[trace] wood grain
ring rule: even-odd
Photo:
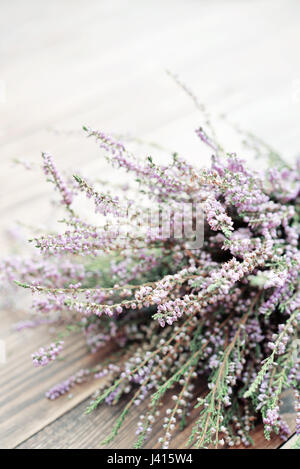
[[[134,408],[130,413],[119,433],[113,442],[105,446],[101,445],[102,440],[109,435],[113,424],[124,406],[124,402],[115,407],[105,406],[89,415],[84,415],[84,411],[87,405],[88,401],[86,401],[61,417],[41,431],[17,447],[27,449],[53,448],[70,449],[78,448],[81,449],[98,449],[102,448],[119,449],[132,448],[136,440],[135,432],[139,415],[143,412],[147,405],[143,404],[140,409]],[[282,445],[282,440],[278,437],[273,435],[270,441],[265,440],[262,425],[258,425],[251,434],[256,449],[275,449]],[[185,448],[194,422],[198,413],[194,409],[191,414],[189,425],[182,432],[177,428],[174,433],[170,448]],[[146,448],[159,448],[158,439],[162,434],[161,430],[166,409],[169,405],[166,403],[161,408],[161,415],[155,424],[152,432],[144,447]],[[295,427],[295,420],[292,412],[293,408],[289,408],[290,412],[285,412],[284,417],[293,431]],[[238,449],[246,449],[242,445]],[[253,449],[251,445],[249,449]]]
[[[24,315],[20,312],[12,311],[10,316],[4,313],[1,324],[5,325],[8,362],[0,367],[0,406],[1,410],[0,431],[0,448],[101,448],[101,442],[110,432],[114,421],[120,413],[124,403],[114,407],[104,406],[90,415],[85,415],[84,411],[89,401],[87,397],[104,384],[102,380],[89,382],[72,389],[69,395],[64,396],[53,402],[48,401],[45,397],[45,392],[56,383],[63,381],[79,369],[93,366],[109,355],[109,350],[104,350],[102,354],[88,355],[81,337],[76,335],[65,341],[64,361],[59,361],[43,369],[36,369],[31,366],[30,354],[41,346],[49,342],[49,326],[33,330],[25,330],[21,333],[12,331],[11,325]],[[143,412],[143,407],[131,411],[116,439],[107,448],[129,448],[134,444],[136,427],[139,415]],[[263,430],[259,425],[252,435],[256,448],[278,448],[282,442],[274,436],[269,442],[264,439]],[[197,412],[193,409],[190,424],[183,432],[176,431],[172,444],[173,448],[185,448]],[[282,412],[292,431],[296,428],[290,392],[283,395]],[[162,419],[168,403],[161,408],[161,418],[155,425],[146,447],[151,448],[158,448],[158,439],[161,432]]]
[[[45,326],[35,330],[26,330],[21,333],[15,332],[8,328],[5,338],[7,353],[7,363],[0,366],[0,406],[1,410],[0,429],[0,448],[10,448],[14,447],[83,401],[102,385],[100,380],[93,380],[84,384],[70,392],[71,398],[67,396],[60,399],[53,403],[45,398],[45,392],[50,389],[53,385],[64,381],[73,374],[80,369],[93,367],[109,354],[109,350],[89,356],[86,352],[86,346],[83,339],[78,335],[65,340],[63,359],[43,369],[35,369],[32,364],[30,355],[40,347],[51,342],[52,334]],[[18,315],[14,313],[13,318],[17,319]]]
[[[1,256],[17,250],[8,229],[19,219],[29,227],[25,232],[25,239],[32,234],[32,226],[37,225],[43,232],[56,226],[61,214],[48,202],[52,197],[52,187],[46,184],[39,168],[41,151],[51,151],[61,169],[95,175],[112,182],[126,179],[128,175],[115,172],[104,163],[103,156],[97,146],[84,139],[80,130],[83,124],[122,134],[130,134],[148,141],[155,141],[199,164],[207,163],[210,155],[199,143],[192,131],[204,121],[191,102],[165,73],[165,68],[178,73],[215,115],[226,112],[231,120],[256,133],[283,151],[285,158],[290,160],[299,151],[300,85],[300,63],[295,59],[298,55],[300,3],[296,0],[213,0],[168,0],[162,1],[82,0],[55,0],[48,2],[15,0],[1,3],[0,26],[0,135],[1,145],[0,164],[0,234]],[[87,397],[100,383],[91,382],[72,391],[73,397],[50,402],[44,398],[45,391],[80,368],[94,364],[100,357],[86,355],[83,340],[79,336],[67,341],[65,360],[42,370],[32,369],[30,356],[40,345],[49,343],[49,326],[17,333],[11,329],[13,323],[25,318],[28,310],[23,296],[14,308],[7,308],[7,292],[4,292],[0,318],[0,337],[7,344],[7,363],[0,366],[0,447],[65,447],[98,447],[120,409],[104,407],[91,416],[83,416]],[[138,412],[133,411],[116,441],[117,448],[132,445]],[[221,136],[229,151],[240,150],[238,138],[226,129],[220,128]],[[254,437],[257,447],[279,447],[279,441],[263,442],[261,429],[257,427]],[[15,157],[32,161],[34,170],[27,171],[13,163]],[[176,435],[173,445],[183,447],[186,433]],[[156,447],[159,432],[156,426],[148,445]],[[152,147],[153,158],[161,159],[161,153]],[[143,155],[151,151],[135,147]]]

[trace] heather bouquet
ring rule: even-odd
[[[211,150],[212,160],[210,168],[197,168],[174,153],[168,164],[160,165],[150,157],[139,159],[129,152],[122,143],[104,133],[85,127],[86,135],[100,146],[108,161],[119,170],[133,175],[133,184],[120,185],[116,195],[109,187],[76,175],[71,180],[60,174],[51,155],[42,153],[42,170],[54,186],[65,211],[61,232],[31,238],[36,253],[30,258],[15,257],[3,260],[1,266],[2,276],[33,292],[33,319],[24,323],[23,328],[49,321],[70,333],[82,331],[87,341],[87,354],[113,343],[121,352],[112,352],[110,363],[100,363],[93,369],[84,369],[48,390],[46,396],[53,401],[83,381],[105,377],[107,385],[94,395],[86,412],[91,412],[101,405],[113,405],[123,399],[124,409],[103,444],[112,441],[131,409],[147,402],[137,425],[135,447],[142,447],[157,419],[163,417],[163,426],[159,442],[162,448],[168,448],[175,428],[185,428],[193,406],[198,410],[187,444],[194,448],[224,447],[251,443],[250,431],[261,418],[264,424],[266,439],[274,432],[286,438],[290,430],[279,414],[280,394],[285,389],[294,389],[298,433],[300,429],[299,408],[299,354],[297,349],[300,315],[300,289],[299,285],[300,255],[299,229],[300,223],[300,160],[293,166],[288,165],[270,148],[255,139],[255,151],[272,157],[277,163],[266,170],[252,171],[236,154],[227,154],[211,132],[198,129],[196,134]],[[57,340],[32,354],[34,367],[46,366],[64,352],[63,337],[58,334]],[[99,216],[94,224],[76,210],[74,200],[82,192],[90,201],[90,207]],[[160,404],[168,399],[167,410]]]

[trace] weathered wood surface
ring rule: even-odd
[[[45,430],[40,432],[20,445],[19,448],[60,448],[64,449],[71,448],[80,448],[84,449],[89,448],[101,448],[101,438],[108,435],[111,429],[112,423],[112,419],[116,418],[120,412],[120,406],[115,409],[106,408],[97,413],[97,416],[87,416],[83,414],[87,402],[85,402],[47,427]],[[137,419],[139,414],[137,410],[131,413],[122,430],[114,442],[104,447],[107,448],[130,448],[136,440],[135,432]],[[252,435],[254,440],[256,449],[274,449],[279,447],[283,443],[280,439],[275,437],[268,441],[264,439],[261,427],[259,425]],[[182,432],[176,431],[170,448],[185,448],[191,429],[190,425]],[[155,448],[159,447],[157,439],[160,433],[161,420],[153,429],[153,433],[145,445],[146,448]]]
[[[98,411],[93,415],[84,415],[84,411],[89,401],[86,401],[54,422],[42,431],[27,440],[18,447],[23,449],[34,448],[58,448],[65,449],[69,448],[92,449],[98,449],[104,447],[101,443],[105,437],[109,435],[112,428],[113,423],[120,413],[124,403],[113,408],[107,406]],[[104,448],[114,448],[118,449],[131,448],[137,439],[135,434],[137,421],[142,409],[134,409],[129,415],[116,439]],[[264,439],[262,426],[260,425],[251,433],[255,446],[248,449],[276,449],[284,442],[274,435],[270,441]],[[192,423],[195,419],[196,413],[194,410],[191,417],[191,422],[183,432],[176,430],[170,448],[185,448],[192,428]],[[145,445],[145,448],[159,448],[158,439],[161,433],[161,427],[165,409],[168,405],[162,406],[161,418],[157,421],[149,438]],[[285,413],[284,416],[289,425],[294,429],[294,416],[290,413]],[[245,449],[241,445],[238,449]]]
[[[91,415],[85,415],[84,411],[89,401],[87,397],[105,382],[96,380],[73,388],[68,395],[64,396],[53,402],[48,401],[44,394],[52,385],[62,381],[81,368],[94,366],[101,358],[105,359],[110,352],[88,356],[85,352],[85,346],[80,336],[75,336],[67,340],[63,361],[59,361],[43,369],[34,369],[31,364],[30,354],[44,344],[49,342],[49,325],[35,330],[25,330],[21,333],[12,331],[10,325],[20,319],[20,313],[12,312],[8,320],[6,313],[1,322],[7,345],[7,365],[0,366],[0,406],[1,410],[0,431],[0,448],[101,448],[101,441],[110,433],[113,423],[124,405],[124,401],[116,407],[103,406]],[[136,426],[141,409],[133,409],[130,413],[115,441],[106,447],[113,448],[131,448],[135,440]],[[273,437],[269,442],[264,439],[262,428],[258,426],[252,434],[256,448],[278,448],[282,443],[278,437]],[[283,396],[283,414],[292,431],[296,427],[290,395]],[[187,441],[196,412],[191,415],[191,424],[182,432],[177,431],[172,444],[172,448],[184,448]],[[160,433],[161,420],[156,423],[146,447],[155,448]],[[162,408],[162,418],[164,413]]]
[[[0,448],[10,448],[14,447],[71,409],[91,395],[102,384],[98,381],[94,380],[81,386],[74,391],[72,399],[68,398],[58,400],[54,403],[45,398],[45,392],[55,384],[64,381],[75,372],[82,368],[88,368],[94,366],[104,355],[87,356],[84,342],[81,337],[75,336],[65,342],[66,347],[63,361],[59,361],[43,369],[35,369],[32,365],[30,355],[40,347],[49,343],[49,327],[43,327],[36,330],[27,330],[20,332],[11,331],[12,320],[10,316],[10,321],[6,321],[7,327],[6,331],[1,328],[2,337],[5,337],[7,356],[7,365],[0,365]],[[20,317],[10,312],[15,318]],[[1,318],[2,327],[5,320]]]
[[[200,145],[192,131],[203,121],[193,104],[163,71],[167,68],[179,74],[214,114],[227,112],[231,120],[256,133],[284,152],[286,158],[291,159],[299,150],[300,85],[299,38],[300,3],[296,0],[267,0],[238,2],[234,0],[172,0],[147,2],[114,0],[67,1],[55,0],[48,2],[14,0],[1,3],[0,26],[0,122],[1,160],[0,183],[1,255],[11,252],[12,242],[6,231],[14,222],[20,220],[31,226],[37,224],[44,230],[52,226],[59,216],[48,201],[53,189],[46,184],[39,170],[27,171],[11,162],[16,158],[29,160],[38,167],[42,150],[52,152],[61,168],[91,174],[114,181],[117,176],[102,160],[97,146],[83,138],[80,131],[82,124],[122,134],[129,133],[148,141],[155,141],[186,156],[191,160],[205,163],[209,155]],[[98,384],[93,382],[73,390],[73,397],[50,402],[44,398],[44,392],[54,384],[63,380],[80,368],[95,363],[96,357],[86,357],[83,343],[78,336],[69,341],[65,360],[42,370],[32,369],[29,355],[41,345],[49,342],[49,327],[17,333],[11,330],[12,324],[25,317],[23,304],[17,304],[18,311],[1,307],[0,339],[6,340],[8,354],[7,365],[0,364],[0,447],[99,447],[99,442],[106,436],[118,409],[104,407],[91,416],[83,416],[86,399]],[[116,441],[117,448],[129,446],[134,438],[136,413],[132,412]],[[259,427],[255,435],[256,447],[277,447],[281,444],[276,438],[265,444]],[[237,139],[227,133],[224,137],[230,151],[236,150]],[[173,446],[184,447],[186,435],[176,435]],[[155,429],[147,446],[155,447],[159,435]],[[154,157],[160,154],[153,148]]]

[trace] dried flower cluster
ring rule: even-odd
[[[142,446],[163,408],[161,404],[167,395],[170,403],[163,417],[163,433],[159,440],[162,448],[168,448],[174,430],[179,423],[182,429],[187,423],[195,397],[198,414],[188,442],[195,448],[247,445],[251,442],[249,433],[260,417],[263,421],[267,439],[273,431],[285,438],[290,432],[279,412],[280,394],[285,389],[294,389],[299,430],[299,355],[297,351],[297,339],[300,317],[300,293],[299,282],[300,262],[299,237],[300,215],[300,160],[293,168],[279,161],[277,167],[258,172],[252,171],[234,154],[225,154],[219,144],[199,128],[196,135],[214,151],[210,169],[197,169],[174,154],[170,165],[156,165],[150,157],[145,162],[135,157],[120,143],[100,132],[84,128],[88,135],[96,140],[112,164],[134,174],[140,191],[133,199],[124,191],[121,198],[94,189],[94,185],[77,176],[71,185],[58,171],[50,154],[43,154],[43,170],[55,186],[66,211],[64,234],[53,234],[33,238],[38,253],[30,259],[12,258],[3,261],[1,267],[3,275],[34,292],[35,320],[22,323],[19,327],[32,327],[46,321],[68,324],[68,331],[82,331],[92,353],[112,341],[122,349],[122,358],[105,365],[100,363],[94,370],[83,370],[47,391],[47,398],[54,399],[69,392],[70,388],[84,380],[105,377],[110,381],[105,389],[94,396],[87,412],[94,410],[102,403],[115,404],[126,394],[127,403],[106,442],[114,438],[131,408],[147,400],[148,406],[138,421],[136,448]],[[152,206],[164,204],[172,208],[176,204],[200,202],[205,214],[203,247],[192,250],[184,237],[163,237],[160,232],[146,228],[141,239],[129,230],[125,240],[120,241],[122,226],[133,223],[138,214],[146,212],[142,199],[150,200]],[[96,211],[102,216],[118,220],[118,230],[110,230],[105,222],[95,227],[76,213],[73,206],[74,197],[81,192],[94,201]],[[43,366],[54,360],[64,347],[59,337],[56,342],[33,354],[33,364]],[[130,206],[130,217],[124,206]],[[203,382],[207,385],[203,394]]]

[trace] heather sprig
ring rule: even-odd
[[[250,431],[259,419],[264,423],[266,439],[273,431],[285,439],[290,431],[280,415],[280,395],[286,389],[294,389],[298,434],[299,424],[300,363],[298,345],[300,310],[299,274],[300,270],[300,163],[289,165],[272,149],[250,134],[246,135],[255,153],[276,161],[279,165],[259,172],[248,167],[243,159],[233,153],[226,153],[219,141],[205,110],[186,86],[179,82],[181,88],[191,96],[198,110],[205,113],[208,121],[208,133],[201,127],[195,132],[214,154],[210,168],[198,168],[175,153],[168,164],[160,165],[152,155],[140,160],[115,138],[102,132],[85,127],[86,136],[94,138],[111,164],[132,174],[137,185],[129,195],[115,195],[97,188],[98,181],[88,181],[75,174],[72,184],[59,173],[51,155],[43,153],[43,170],[59,193],[66,215],[61,221],[64,231],[32,237],[32,244],[36,249],[32,258],[12,257],[1,261],[1,283],[10,282],[31,291],[33,295],[33,318],[21,327],[32,327],[48,321],[58,326],[57,341],[33,354],[34,365],[43,367],[56,359],[62,348],[62,339],[69,334],[82,332],[90,354],[112,343],[121,352],[117,360],[114,354],[108,364],[99,363],[94,370],[81,370],[49,390],[46,395],[52,401],[87,379],[106,377],[106,386],[93,396],[86,413],[94,411],[102,404],[114,405],[126,399],[124,408],[104,443],[109,443],[115,438],[131,409],[145,403],[147,407],[137,423],[137,449],[144,444],[158,418],[164,418],[159,443],[165,449],[169,447],[174,429],[187,426],[195,398],[196,415],[188,445],[219,448],[252,443]],[[183,232],[184,223],[175,211],[184,203],[201,204],[204,218],[204,243],[192,249],[188,240],[174,233]],[[73,210],[72,203],[79,191],[94,201],[96,213],[100,213],[99,224],[91,223]],[[160,221],[163,208],[167,207],[170,214],[170,236],[163,236],[163,230],[148,226],[149,208],[155,206],[153,210]],[[145,230],[137,233],[135,224],[138,219]],[[169,404],[163,416],[163,404],[166,400]],[[197,215],[191,210],[193,224]],[[116,220],[116,225],[110,225],[111,217]]]

